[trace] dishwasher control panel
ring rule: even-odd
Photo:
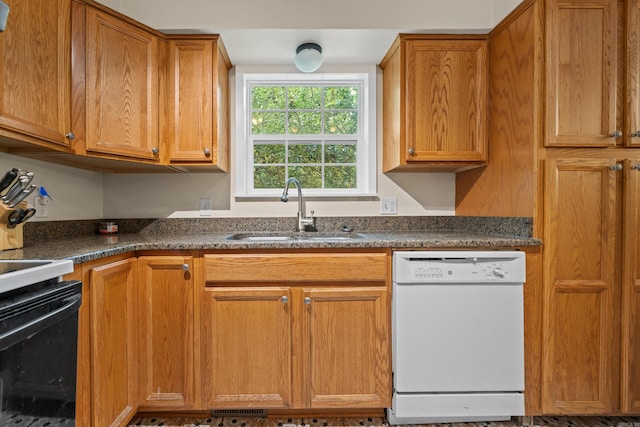
[[[400,251],[394,253],[393,272],[393,280],[398,283],[473,283],[478,282],[485,283],[490,282],[523,283],[525,279],[525,256],[524,252],[509,251]]]

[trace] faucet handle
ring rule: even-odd
[[[300,230],[307,231],[317,231],[316,224],[316,217],[313,216],[315,212],[312,210],[309,212],[311,213],[309,217],[302,217],[300,221],[300,226],[301,224]]]

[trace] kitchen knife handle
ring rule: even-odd
[[[34,191],[37,186],[38,185],[32,184],[27,188],[26,188],[15,198],[11,201],[9,206],[10,208],[14,208],[15,207]]]
[[[19,177],[4,196],[2,196],[2,200],[5,202],[9,202],[23,190],[26,186],[26,185],[22,186],[28,178],[24,177]]]
[[[18,169],[14,168],[13,169],[7,172],[6,172],[4,176],[0,182],[0,192],[1,192],[10,186],[17,176],[18,172]]]

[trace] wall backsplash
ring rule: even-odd
[[[214,217],[295,217],[298,208],[294,198],[288,203],[282,203],[278,199],[255,201],[236,200],[233,196],[230,174],[203,172],[199,173],[122,174],[94,172],[6,154],[0,155],[0,173],[15,167],[31,170],[35,173],[34,184],[44,186],[53,198],[48,207],[48,218],[32,218],[29,222],[69,220],[87,220],[105,218],[200,218],[199,198],[212,198]],[[378,178],[378,193],[380,197],[395,197],[398,201],[398,214],[402,216],[453,215],[455,211],[455,175],[446,173],[398,173],[385,175],[381,173]],[[345,216],[380,216],[380,203],[377,197],[364,199],[332,200],[309,199],[307,203],[307,210],[314,209],[316,217]],[[33,205],[35,200],[31,195],[26,201]]]
[[[343,225],[348,225],[356,232],[404,232],[437,230],[473,232],[509,236],[532,237],[532,218],[432,216],[386,217],[381,216],[369,217],[358,217],[326,217],[318,221],[318,231],[340,231]],[[119,234],[131,233],[150,234],[181,234],[228,233],[248,231],[294,231],[296,218],[284,217],[263,218],[196,218],[154,219],[148,218],[118,219]],[[99,220],[77,220],[73,221],[27,222],[24,227],[24,240],[25,246],[35,245],[39,242],[60,239],[74,238],[97,234]]]

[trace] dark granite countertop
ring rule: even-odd
[[[128,252],[148,250],[189,250],[274,249],[357,248],[366,249],[377,248],[410,249],[445,248],[494,248],[499,249],[540,245],[540,240],[531,237],[531,220],[526,218],[462,217],[432,217],[410,218],[395,217],[369,220],[349,218],[323,219],[325,226],[319,233],[291,233],[291,219],[220,219],[148,220],[142,229],[127,232],[135,228],[123,221],[122,233],[111,235],[98,235],[94,233],[75,235],[70,230],[83,229],[79,224],[48,224],[46,234],[44,225],[32,227],[30,238],[25,237],[24,248],[0,251],[0,259],[72,259],[76,264]],[[230,234],[251,232],[257,230],[269,230],[273,233],[291,236],[291,240],[273,241],[261,241],[231,240],[227,238]],[[339,224],[353,224],[357,238],[344,240],[336,237],[342,237]],[[59,230],[58,235],[51,235],[51,229]],[[64,232],[64,227],[72,227]]]

